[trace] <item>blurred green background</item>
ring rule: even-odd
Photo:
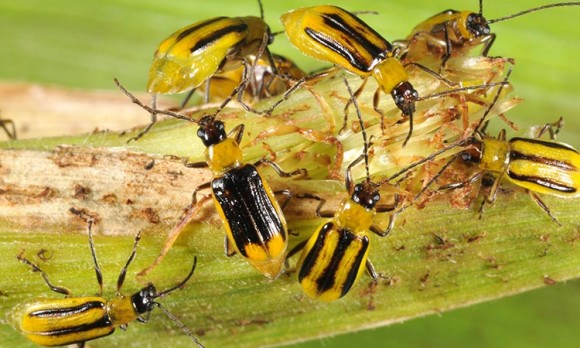
[[[143,90],[154,50],[159,42],[175,30],[199,20],[220,15],[233,16],[258,15],[258,6],[254,0],[179,1],[75,0],[0,0],[0,80],[37,82],[81,89],[113,89],[112,77],[118,77],[131,91]],[[434,347],[515,347],[577,347],[579,338],[580,281],[573,281],[517,296],[384,328],[365,331],[296,345],[300,347],[349,347],[355,345],[413,347],[419,346]],[[580,65],[576,63],[580,57],[580,27],[577,22],[580,15],[580,6],[561,9],[553,9],[492,25],[492,30],[499,35],[489,54],[516,58],[516,64],[511,80],[518,95],[527,101],[508,115],[525,130],[526,126],[553,121],[564,115],[566,125],[559,139],[579,147],[580,118],[576,115],[580,105]],[[364,19],[389,40],[404,38],[417,23],[445,9],[478,10],[477,1],[445,1],[431,2],[416,0],[401,1],[331,2],[350,10],[376,10],[378,15],[364,15]],[[273,1],[264,0],[265,15],[274,32],[282,29],[278,17],[292,8],[322,4],[313,0]],[[490,1],[484,2],[484,14],[488,18],[496,18],[545,3],[537,0]],[[289,44],[285,37],[279,35],[271,50],[296,60],[307,71],[324,65],[303,56]]]

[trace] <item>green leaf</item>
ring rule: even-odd
[[[526,196],[515,192],[502,194],[495,205],[487,208],[480,222],[474,212],[451,209],[445,201],[434,202],[422,210],[405,212],[403,225],[385,240],[374,239],[371,254],[376,267],[394,280],[381,282],[370,296],[365,277],[346,299],[329,305],[305,299],[294,278],[284,276],[270,284],[237,257],[225,259],[222,254],[222,230],[208,207],[211,224],[200,223],[181,236],[165,263],[148,278],[161,288],[172,285],[186,274],[194,252],[200,258],[199,267],[190,285],[163,301],[209,346],[252,346],[297,341],[371,327],[504,296],[579,276],[577,245],[579,220],[575,200],[545,199],[565,227],[557,228]],[[112,76],[117,76],[133,90],[142,90],[153,50],[159,41],[179,27],[210,16],[228,15],[257,13],[255,3],[223,2],[201,6],[194,2],[78,2],[64,1],[25,1],[0,3],[0,29],[6,62],[0,66],[2,79],[62,84],[74,87],[112,89]],[[566,124],[560,140],[579,146],[576,133],[580,130],[578,88],[580,69],[575,62],[580,53],[575,8],[551,10],[497,24],[498,39],[490,54],[514,57],[517,63],[511,80],[518,94],[527,101],[507,115],[524,126],[548,122],[564,115]],[[0,271],[0,314],[21,301],[39,296],[52,296],[39,277],[14,260],[22,248],[35,260],[34,254],[42,248],[55,252],[51,260],[42,264],[54,282],[71,287],[77,296],[97,292],[86,236],[79,235],[83,224],[66,214],[69,206],[83,203],[72,185],[54,193],[39,185],[31,191],[3,197],[2,216],[12,214],[10,197],[27,197],[31,211],[42,208],[33,220],[28,215],[17,223],[0,223]],[[97,247],[109,297],[114,295],[114,281],[129,252],[134,232],[148,226],[132,270],[139,270],[156,256],[165,235],[201,178],[182,168],[180,162],[156,158],[156,167],[172,169],[159,174],[161,183],[180,183],[173,193],[179,200],[169,209],[153,215],[118,198],[109,210],[101,210],[106,227],[98,232],[125,235],[97,237]],[[92,144],[107,147],[95,156],[132,167],[135,179],[154,154],[167,153],[201,158],[199,149],[189,148],[193,131],[177,122],[170,121],[158,126],[156,134],[129,148],[150,154],[133,158],[117,158],[109,146],[125,146],[125,139],[113,134],[98,134],[89,139]],[[416,23],[446,8],[464,9],[464,2],[428,3],[422,2],[355,4],[344,1],[336,4],[352,10],[377,10],[379,15],[364,18],[388,39],[402,38]],[[190,344],[175,325],[157,312],[146,326],[131,325],[129,330],[95,342],[91,346],[126,346],[156,342]],[[25,179],[43,155],[54,154],[55,143],[81,144],[87,140],[83,137],[35,140],[9,145],[21,149],[13,154]],[[499,4],[483,3],[486,16],[494,18],[544,2],[516,1]],[[266,16],[275,31],[280,29],[277,16],[292,7],[316,5],[316,2],[266,3]],[[320,223],[307,208],[306,213],[289,212],[292,230],[311,231]],[[6,346],[25,346],[25,340],[8,325],[0,325]],[[15,120],[31,111],[11,107],[3,97],[0,101],[1,116]],[[299,60],[300,54],[279,36],[273,50]],[[76,121],[102,129],[108,127],[85,112]],[[339,185],[316,181],[310,185],[333,193]],[[92,208],[100,208],[110,199],[91,191],[89,200],[100,199]],[[257,158],[267,152],[258,146],[247,150],[249,158]],[[125,226],[116,214],[134,214],[133,223]],[[141,285],[132,277],[127,278],[126,291],[136,290]],[[304,66],[311,68],[322,66],[304,58]],[[299,138],[289,137],[279,146],[286,147]],[[108,179],[112,174],[104,169],[96,174]],[[144,219],[161,220],[152,226],[142,223]],[[61,181],[59,177],[45,179],[46,185]],[[174,138],[181,141],[178,149],[169,140]],[[35,121],[29,127],[43,126],[43,122]],[[37,111],[37,120],[44,120],[42,111]],[[430,335],[422,330],[413,335]],[[59,123],[45,127],[66,127]],[[322,179],[325,172],[313,173]],[[45,204],[55,199],[55,207]],[[475,1],[469,9],[477,10]]]

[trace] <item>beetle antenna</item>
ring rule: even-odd
[[[190,117],[172,111],[166,110],[162,110],[145,105],[144,103],[137,98],[124,87],[121,84],[117,78],[114,78],[114,81],[117,87],[135,104],[136,104],[148,112],[152,114],[163,114],[178,119],[199,124],[198,122]]]
[[[420,165],[433,159],[439,155],[447,151],[456,147],[465,145],[468,141],[468,138],[460,141],[453,143],[441,149],[422,159],[417,161],[402,169],[400,171],[381,181],[379,185],[381,185],[394,179],[398,177],[412,169]]]
[[[500,82],[492,82],[487,84],[468,86],[440,92],[428,95],[424,97],[421,97],[415,100],[420,101],[430,99],[452,94],[480,89],[485,89],[491,87],[500,86],[504,86],[508,84],[505,80]]]
[[[484,122],[485,119],[491,111],[499,98],[503,89],[507,84],[507,80],[508,80],[510,76],[512,71],[511,67],[510,67],[504,79],[500,85],[496,94],[490,105],[485,111],[483,115],[480,119],[477,125],[474,129],[474,133],[477,131]]]
[[[119,294],[125,279],[127,269],[135,257],[138,244],[140,240],[141,236],[141,231],[139,231],[135,237],[133,248],[131,253],[125,265],[121,270],[117,281],[117,294]]]
[[[368,150],[369,146],[368,144],[366,131],[359,106],[355,96],[346,78],[343,78],[344,82],[350,95],[351,101],[355,108],[359,121],[363,138],[364,147],[363,148],[363,153],[365,162],[366,178],[367,182],[371,181],[370,180],[369,162],[368,155]]]
[[[258,0],[259,7],[260,11],[260,17],[263,21],[264,19],[264,13],[263,6],[261,0]]]
[[[183,287],[189,279],[193,276],[195,268],[196,268],[197,260],[197,256],[194,256],[194,260],[193,265],[189,273],[185,278],[184,280],[183,280],[175,286],[158,293],[155,298],[160,298],[175,290]]]
[[[580,5],[580,2],[563,2],[561,3],[557,3],[549,4],[533,8],[518,12],[514,14],[499,18],[495,19],[492,19],[487,21],[489,24],[502,21],[513,18],[521,16],[529,13],[538,11],[554,7],[575,6],[576,6]]]
[[[153,304],[157,306],[159,308],[173,321],[194,341],[199,348],[204,348],[204,347],[198,340],[194,335],[194,333],[174,315],[168,310],[158,302],[153,302]]]

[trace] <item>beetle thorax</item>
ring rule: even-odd
[[[408,76],[407,72],[402,64],[398,58],[390,57],[385,59],[377,65],[373,70],[372,75],[376,79],[378,84],[383,92],[389,95],[395,87],[399,85],[403,82],[408,81]]]
[[[342,202],[340,207],[335,216],[335,220],[338,227],[342,229],[347,229],[355,233],[361,233],[367,231],[371,226],[375,213],[375,209],[368,209],[356,203],[351,199],[347,199]]]
[[[483,169],[495,172],[503,172],[509,163],[509,155],[510,151],[508,142],[502,140],[492,139],[484,139],[483,143],[480,166]]]
[[[216,174],[220,174],[232,168],[238,167],[241,165],[243,158],[241,149],[235,140],[231,138],[228,138],[217,144],[206,147],[206,160],[212,171]]]

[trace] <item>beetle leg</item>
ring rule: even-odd
[[[191,89],[187,94],[180,105],[178,110],[184,110],[194,93],[196,89]],[[204,104],[206,104],[209,102],[210,84],[211,79],[207,79],[206,82],[206,88],[204,96]]]
[[[185,209],[189,209],[196,205],[198,201],[197,199],[197,195],[199,191],[206,189],[211,187],[211,182],[207,182],[205,183],[200,185],[196,188],[192,194],[192,201],[190,205]]]
[[[482,50],[482,56],[483,56],[487,57],[490,49],[494,42],[496,38],[496,34],[495,33],[491,33],[482,41],[484,44],[484,46]]]
[[[285,196],[285,199],[280,204],[281,209],[284,210],[287,206],[290,201],[294,196],[292,192],[289,190],[286,189],[284,190],[275,191],[274,194],[280,194]]]
[[[492,204],[494,203],[497,197],[497,194],[501,180],[502,177],[505,172],[505,171],[499,174],[495,179],[489,193],[485,198],[485,202]]]
[[[445,43],[445,54],[442,60],[439,70],[440,71],[444,68],[447,62],[450,58],[452,54],[452,47],[450,39],[448,26],[449,22],[445,22],[443,26],[444,37]]]
[[[286,261],[304,248],[308,241],[308,239],[306,239],[300,242],[289,251],[286,257],[286,259],[285,263],[288,262]],[[289,265],[285,265],[287,266]],[[289,267],[285,267],[287,268]]]
[[[326,200],[323,198],[312,194],[306,193],[302,193],[304,194],[298,194],[297,193],[296,198],[305,199],[313,199],[319,201],[319,203],[316,209],[316,213],[317,217],[322,218],[331,218],[333,217],[335,213],[331,211],[322,211],[322,207],[326,204]]]
[[[24,263],[31,267],[33,272],[39,272],[47,285],[53,291],[64,295],[69,298],[72,294],[68,288],[57,286],[51,284],[47,275],[41,268],[31,261],[27,259],[23,256],[25,250],[22,250],[16,257],[19,261]]]
[[[556,122],[552,123],[548,123],[543,126],[542,127],[535,136],[537,138],[541,138],[546,132],[547,131],[549,135],[549,139],[551,140],[555,140],[556,136],[559,132],[561,128],[563,125],[563,117],[560,117]]]
[[[234,138],[236,142],[238,145],[241,144],[245,127],[246,126],[242,123],[233,128],[228,134],[228,138]]]
[[[549,215],[552,220],[553,221],[560,226],[562,226],[561,224],[555,217],[551,212],[548,207],[540,198],[537,194],[533,192],[528,190],[528,192],[536,204]]]
[[[343,110],[344,115],[343,124],[341,128],[339,129],[338,134],[340,134],[346,129],[348,120],[348,109],[352,103],[353,98],[356,98],[358,98],[362,93],[369,79],[368,78],[364,78],[362,83],[361,84],[353,94],[353,97],[348,99],[348,100]],[[379,112],[382,116],[382,112],[376,111]],[[379,89],[376,90],[379,91]]]
[[[200,200],[186,208],[179,221],[172,229],[168,235],[161,251],[157,258],[147,267],[138,273],[138,276],[142,276],[146,275],[158,265],[164,258],[182,231],[202,208],[206,202],[211,199],[211,195],[206,195]]]
[[[308,171],[304,168],[300,168],[295,170],[291,172],[286,172],[282,170],[280,166],[276,163],[268,159],[260,159],[260,160],[254,163],[254,166],[258,167],[262,165],[268,165],[273,168],[280,177],[306,176],[308,175]]]
[[[183,162],[184,166],[188,167],[189,168],[207,168],[208,166],[207,162],[203,161],[204,162],[188,162],[186,158]]]

